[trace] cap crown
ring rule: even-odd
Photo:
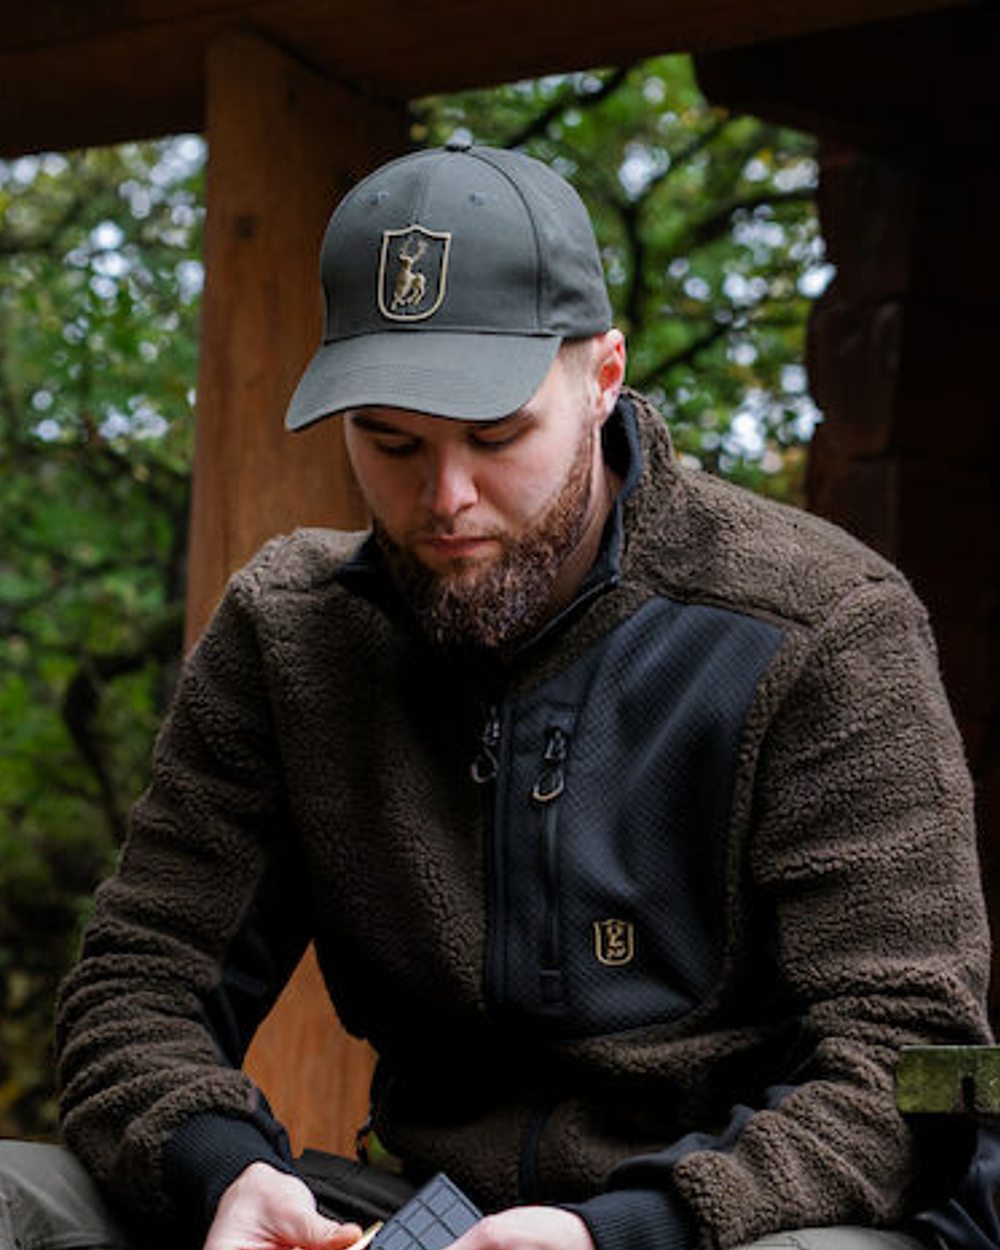
[[[423,331],[575,337],[601,333],[611,325],[611,314],[599,254],[587,212],[573,188],[545,165],[519,153],[456,145],[406,156],[382,167],[352,190],[333,215],[323,243],[321,267],[327,307],[326,343],[360,335]]]

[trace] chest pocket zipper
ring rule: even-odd
[[[547,728],[541,768],[531,793],[531,799],[539,815],[539,852],[543,897],[540,979],[540,993],[543,1007],[554,1010],[560,1007],[565,997],[562,955],[559,875],[558,817],[560,800],[565,790],[565,766],[568,750],[568,736],[563,729],[554,726]]]
[[[470,766],[470,771],[473,781],[481,785],[485,784],[496,779],[499,769],[498,753],[501,735],[501,725],[499,711],[495,705],[487,708],[477,754]]]

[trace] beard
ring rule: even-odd
[[[478,561],[458,562],[454,573],[436,573],[390,537],[376,519],[372,528],[393,580],[427,640],[436,647],[504,649],[526,639],[539,627],[549,612],[555,584],[567,558],[579,544],[587,525],[592,495],[592,450],[596,434],[588,431],[582,435],[563,484],[540,518],[519,536],[493,535],[501,548],[497,557],[480,568]]]

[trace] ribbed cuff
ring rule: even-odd
[[[165,1142],[162,1157],[164,1185],[185,1227],[202,1238],[212,1222],[218,1202],[226,1189],[252,1162],[264,1162],[285,1173],[294,1174],[286,1134],[274,1121],[268,1120],[266,1125],[205,1112],[186,1121]]]
[[[580,1216],[584,1221],[598,1250],[690,1250],[694,1243],[693,1223],[678,1199],[671,1193],[657,1189],[623,1189],[605,1192],[578,1204],[560,1204],[563,1208]]]

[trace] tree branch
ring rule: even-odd
[[[692,363],[700,353],[706,350],[728,334],[732,328],[731,324],[715,322],[712,327],[700,336],[692,340],[684,349],[660,361],[654,366],[638,376],[631,379],[631,385],[641,390],[646,388],[678,366]]]
[[[63,720],[83,760],[93,775],[97,786],[100,806],[112,837],[120,843],[125,831],[124,812],[115,788],[109,752],[97,722],[106,684],[119,677],[139,670],[152,660],[166,662],[181,652],[183,634],[183,607],[178,603],[172,605],[147,626],[130,650],[113,653],[83,655],[76,673],[67,686],[62,705]]]
[[[629,65],[611,71],[596,91],[584,94],[577,91],[566,93],[533,118],[518,132],[506,138],[503,143],[504,148],[517,148],[536,138],[545,136],[551,124],[570,108],[589,110],[606,99],[622,86],[633,67]]]
[[[751,212],[761,206],[779,206],[799,202],[812,202],[815,198],[815,191],[810,188],[797,188],[786,192],[763,192],[730,201],[708,217],[696,223],[670,250],[679,256],[702,247],[724,235],[730,229],[733,213],[742,209]]]

